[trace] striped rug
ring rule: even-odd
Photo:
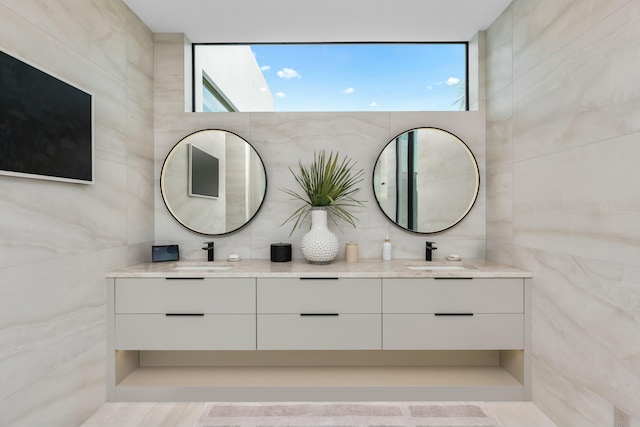
[[[312,402],[287,402],[285,403],[207,403],[200,417],[193,427],[321,427],[325,426],[344,427],[496,427],[500,424],[485,413],[481,407],[475,404],[463,403],[401,402]]]

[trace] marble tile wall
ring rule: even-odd
[[[121,0],[0,0],[0,48],[93,93],[95,104],[95,185],[85,185],[0,176],[0,346],[0,426],[53,426],[68,427],[80,424],[105,401],[105,272],[119,266],[149,258],[149,246],[153,239],[153,36]]]
[[[485,114],[484,110],[463,112],[374,113],[185,113],[182,88],[184,64],[184,36],[176,34],[156,34],[155,55],[155,149],[155,187],[155,236],[157,244],[180,243],[181,258],[205,260],[205,252],[200,249],[206,237],[191,232],[176,222],[164,206],[159,189],[159,176],[166,154],[180,139],[196,130],[214,128],[229,130],[243,137],[252,144],[265,162],[268,181],[265,203],[254,220],[246,227],[233,234],[215,237],[216,259],[224,259],[231,253],[237,253],[246,258],[269,259],[271,243],[283,241],[294,243],[294,258],[303,258],[298,247],[304,231],[298,230],[289,238],[290,225],[279,226],[297,207],[280,188],[293,188],[294,182],[288,168],[296,166],[298,159],[310,161],[314,150],[323,148],[351,156],[365,172],[358,197],[367,201],[366,207],[354,211],[359,219],[357,229],[345,225],[340,228],[330,225],[342,243],[338,258],[344,258],[344,244],[351,239],[359,243],[359,257],[364,258],[380,258],[385,235],[389,235],[394,247],[394,257],[424,257],[424,241],[435,240],[439,249],[435,256],[442,257],[453,252],[467,258],[484,258],[485,220]],[[445,232],[429,236],[406,232],[392,224],[383,214],[374,198],[371,179],[375,162],[379,153],[392,138],[408,129],[421,126],[433,126],[445,129],[457,135],[468,144],[479,162],[481,178],[481,190],[476,204],[469,215],[457,226]],[[475,98],[484,101],[484,92]],[[483,36],[476,44],[484,42]]]
[[[636,162],[640,155],[640,80],[633,78],[640,67],[640,2],[636,0],[515,0],[487,31],[487,258],[515,265],[533,271],[533,401],[560,426],[604,426],[613,424],[613,405],[619,405],[631,413],[634,427],[640,424],[640,171]]]

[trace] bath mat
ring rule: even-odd
[[[479,405],[466,403],[382,402],[295,402],[273,403],[207,403],[200,417],[193,427],[322,427],[326,426],[341,427],[498,427],[497,421],[487,415]]]

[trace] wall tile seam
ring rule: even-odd
[[[144,22],[127,4],[123,4],[126,10],[125,14],[127,20],[125,26],[125,30],[127,34],[138,34],[142,31],[137,30],[135,31],[129,31],[133,27],[143,27],[146,34],[149,37],[151,49],[153,49],[154,39],[155,39],[154,34],[150,28]]]
[[[100,155],[97,151],[94,156],[94,172],[97,172],[96,164],[98,161],[102,163],[122,166],[127,167],[132,167],[136,169],[143,169],[141,163],[148,162],[154,162],[153,158],[146,157],[139,155],[135,149],[130,149],[129,144],[132,138],[125,137],[122,141],[124,144],[126,153],[114,156],[107,153]],[[78,185],[85,186],[90,189],[94,189],[101,182],[96,175],[94,184],[75,184]]]
[[[488,95],[485,101],[488,103],[488,102],[497,98],[499,98],[500,93],[501,93],[511,87],[513,87],[513,80],[509,80],[503,85],[498,88],[497,88],[489,93],[489,91],[487,91]]]
[[[154,118],[160,118],[164,119],[168,115],[174,116],[177,114],[181,114],[186,113],[182,107],[183,102],[158,100],[154,99],[154,112],[153,114]],[[157,111],[159,106],[166,108],[166,106],[180,106],[180,108],[170,109],[162,109],[162,111]],[[161,127],[160,132],[164,131]],[[154,92],[158,91],[154,88]]]
[[[87,336],[86,332],[93,330],[102,330],[103,332],[99,339],[82,346],[82,348],[79,353],[74,353],[72,357],[64,358],[52,366],[48,366],[47,370],[43,372],[39,375],[22,384],[17,388],[7,394],[0,397],[0,402],[10,399],[14,396],[26,389],[33,386],[40,381],[47,378],[50,375],[59,369],[79,358],[96,347],[106,345],[106,319],[102,322],[93,324],[88,327],[80,329],[74,332],[75,335],[80,334],[83,336],[83,345]],[[64,341],[64,338],[68,336],[68,334],[60,337],[56,341]],[[102,305],[106,306],[106,302]]]
[[[101,70],[105,71],[104,64],[99,63],[92,59],[86,56],[86,54],[78,50],[47,30],[44,30],[36,23],[4,4],[0,4],[0,6],[8,10],[12,14],[27,22],[38,31],[51,39],[57,46],[62,46],[70,52],[72,52],[80,61],[85,61],[94,67]],[[110,68],[111,72],[106,72],[115,80],[121,82],[125,87],[126,83],[125,72],[118,72],[114,73],[113,70],[117,68]],[[68,81],[72,81],[72,80],[64,76],[59,76]],[[124,42],[126,53],[126,36]],[[47,68],[43,67],[42,69],[47,72]],[[84,89],[91,91],[90,87]],[[35,65],[40,68],[39,64]]]
[[[601,259],[579,255],[573,255],[568,252],[563,252],[547,249],[542,249],[538,247],[529,246],[519,241],[518,234],[519,234],[518,227],[514,224],[513,231],[513,241],[512,246],[515,248],[521,248],[530,252],[542,252],[557,257],[563,257],[565,258],[570,257],[573,259],[581,259],[591,261],[595,263],[603,264],[604,263],[613,266],[617,266],[622,269],[633,268],[638,268],[637,265],[628,264],[623,262],[616,262],[609,258],[601,258]],[[527,270],[527,265],[519,265],[514,262],[512,266]],[[575,234],[580,234],[578,233],[564,233],[569,237]],[[619,284],[626,283],[623,281],[618,281]],[[559,233],[555,232],[556,237]],[[534,279],[536,276],[534,270]]]
[[[106,348],[106,339],[103,339],[101,342],[91,346],[81,352],[76,354],[76,356],[70,359],[65,363],[55,367],[33,381],[29,383],[12,393],[0,399],[0,408],[4,407],[5,402],[24,392],[30,388],[36,386],[38,382],[44,380],[45,382],[50,375],[56,375],[57,370],[64,369],[69,364],[89,354],[98,347]],[[3,418],[3,411],[0,411],[0,422],[6,422],[7,418]],[[1,426],[10,426],[14,424],[0,424]],[[86,366],[86,363],[81,363],[80,366]],[[28,393],[31,397],[32,394]],[[50,400],[46,401],[50,403]]]
[[[538,247],[530,247],[523,244],[514,242],[514,246],[517,246],[523,248],[529,252],[537,254],[548,254],[565,259],[569,258],[574,264],[581,266],[584,271],[591,272],[586,266],[592,263],[601,265],[604,264],[611,266],[617,266],[622,270],[630,268],[633,269],[638,269],[637,265],[628,264],[623,262],[618,262],[608,259],[602,259],[590,256],[582,255],[575,255],[565,252],[561,252],[548,249],[542,249]],[[625,283],[624,276],[621,276],[621,280],[615,280],[616,283]],[[597,276],[597,274],[593,272],[592,276]]]
[[[628,375],[633,375],[634,370],[633,363],[624,358],[612,351],[605,339],[600,336],[595,336],[584,328],[584,324],[574,320],[567,314],[556,304],[553,305],[559,309],[554,311],[558,312],[563,324],[570,325],[573,330],[591,338],[588,347],[592,350],[596,347],[600,356],[604,355],[617,366],[613,366],[613,370],[622,370]],[[601,377],[607,385],[604,387],[608,393],[619,391],[619,388],[627,388],[630,392],[632,387],[619,384],[615,387],[608,383],[609,376],[605,373],[599,372],[591,372],[591,381],[595,377]],[[590,386],[586,388],[593,388],[597,386],[590,381],[584,381],[584,376],[577,372],[570,376],[574,381],[572,385]],[[554,355],[557,355],[557,349],[545,349],[543,350],[536,350],[535,355],[539,358],[547,360],[552,359]],[[582,292],[581,298],[586,298],[593,297],[607,306],[611,305],[605,300],[600,299],[587,292]],[[543,315],[536,316],[536,308],[534,306],[534,317],[547,321]],[[553,367],[563,368],[562,362]],[[539,296],[540,293],[540,286],[535,287]],[[540,341],[536,333],[533,338]],[[536,319],[535,323],[540,326],[540,321]],[[550,298],[544,298],[548,304]],[[572,334],[572,338],[575,338],[575,334]]]
[[[152,81],[154,81],[154,66],[155,62],[152,62],[150,66],[146,65],[139,61],[137,56],[130,55],[131,51],[128,47],[127,41],[129,37],[132,37],[127,30],[127,36],[125,42],[125,49],[126,63],[127,65],[125,73],[128,78],[129,74],[129,69],[136,70],[140,74]],[[150,49],[151,54],[152,58],[151,61],[154,61],[154,50]]]
[[[513,90],[510,90],[511,86],[505,86],[504,93],[501,93],[494,98],[487,101],[487,104],[495,102],[499,104],[503,104],[506,102],[501,102],[502,99],[508,99],[508,107],[499,107],[499,111],[495,112],[491,107],[487,106],[487,114],[485,118],[487,133],[489,133],[489,128],[501,123],[510,123],[513,119]],[[506,92],[509,96],[503,96]]]
[[[128,248],[132,245],[126,244],[121,245],[116,245],[109,247],[101,247],[88,251],[70,251],[42,259],[29,259],[22,262],[0,266],[0,273],[4,270],[9,271],[12,269],[19,269],[31,265],[42,267],[42,263],[48,263],[61,261],[68,259],[75,258],[79,256],[85,256],[96,255],[105,252],[105,253],[124,248]],[[105,273],[109,272],[105,269]]]
[[[604,144],[606,143],[611,144],[620,143],[617,141],[636,134],[640,135],[640,130],[626,132],[607,138],[589,142],[578,145],[566,147],[559,149],[528,157],[515,159],[515,150],[512,150],[512,159],[511,164],[515,166],[516,165],[535,160],[547,158],[553,156],[567,153],[571,151],[581,150],[597,144]],[[516,145],[516,141],[512,139],[512,145]],[[503,163],[504,166],[506,163]]]
[[[82,314],[89,314],[94,312],[103,308],[106,299],[102,298],[102,301],[92,301],[92,303],[82,304],[74,304],[71,306],[67,306],[60,310],[47,313],[48,319],[53,318],[53,322],[68,324],[68,320],[72,320]],[[48,324],[49,320],[36,319],[30,318],[27,323],[17,322],[10,324],[5,324],[0,331],[2,333],[9,331],[20,330],[27,328],[36,328],[45,330],[49,327]],[[78,328],[75,331],[81,330],[101,322],[89,324],[83,324]]]
[[[533,67],[528,69],[527,72],[534,69],[551,57],[555,55],[569,45],[569,44],[578,39],[592,27],[587,27],[582,33],[574,35],[572,39],[566,38],[561,39],[564,43],[555,44],[553,49],[547,53],[545,57],[540,59],[539,63]],[[564,8],[555,15],[554,19],[546,23],[546,25],[540,30],[538,34],[542,34],[546,32],[549,27],[550,27],[573,6],[574,0],[566,1]],[[533,39],[529,38],[529,43],[519,47],[521,48],[516,52],[513,51],[514,43],[513,25],[515,24],[516,20],[512,13],[512,52],[513,64],[517,56],[531,45],[531,40],[537,41],[539,37]],[[520,0],[524,2],[529,0]],[[513,71],[515,72],[515,66]],[[515,73],[514,76],[514,81],[515,79]]]
[[[487,30],[484,31],[486,39],[485,44],[485,64],[486,98],[487,102],[499,92],[513,85],[513,4],[513,0],[490,26]],[[500,87],[494,91],[490,91],[489,76],[492,63],[491,61],[491,52],[495,50],[499,50],[500,46],[506,45],[507,43],[509,47],[509,56],[511,60],[511,77]],[[491,43],[492,33],[491,28],[501,19],[505,13],[508,13],[509,25],[510,31],[504,32],[509,35],[509,41],[502,44],[497,45],[498,49],[492,49],[496,47],[496,45]]]
[[[494,170],[503,168],[513,164],[513,160],[511,159],[507,159],[503,161],[487,161],[486,173],[487,173]]]
[[[523,72],[520,76],[516,75],[516,60],[527,47],[516,52],[513,51],[514,47],[514,43],[512,41],[512,82],[515,82],[543,65],[552,58],[566,50],[576,43],[589,32],[595,30],[598,26],[605,25],[605,22],[624,8],[630,5],[634,0],[628,0],[616,9],[612,11],[597,22],[592,23],[581,32],[576,34],[571,38],[560,39],[566,42],[554,45],[555,49],[548,52],[545,56],[540,58],[537,64]],[[555,20],[550,22],[541,32],[542,33],[556,20],[562,15],[557,15]],[[563,11],[563,13],[574,5],[571,1]]]
[[[486,62],[486,67],[487,69],[485,81],[486,81],[486,99],[487,103],[490,99],[496,98],[497,94],[503,91],[509,87],[513,85],[514,62],[513,60],[514,56],[513,51],[513,45],[512,41],[509,45],[510,53],[509,51],[509,56],[511,60],[511,70],[510,78],[506,80],[503,84],[499,86],[493,85],[490,82],[490,69],[495,63],[490,60],[490,47],[487,47]]]
[[[32,260],[25,260],[21,262],[5,265],[0,266],[0,271],[14,269],[23,268],[30,265],[41,267],[43,262],[50,262],[54,261],[63,260],[66,258],[73,257],[80,255],[84,255],[96,253],[97,251],[82,252],[76,251],[70,251],[62,254],[56,255],[42,259],[41,258]]]

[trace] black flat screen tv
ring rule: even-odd
[[[219,160],[215,157],[189,143],[189,195],[197,197],[218,198],[219,194]]]
[[[93,99],[91,94],[34,67],[0,50],[0,174],[7,175],[90,184],[94,182],[93,103]]]

